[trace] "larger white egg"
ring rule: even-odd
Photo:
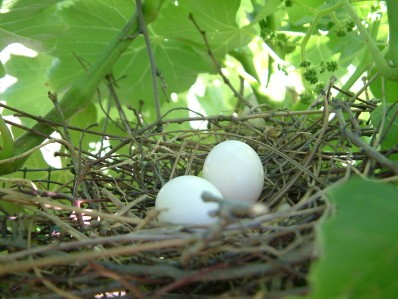
[[[264,170],[260,159],[256,152],[247,144],[236,140],[230,140],[219,143],[209,153],[204,163],[203,173],[203,177],[214,185],[222,194],[225,199],[236,200],[245,200],[253,203],[256,202],[261,194],[264,184]]]
[[[196,225],[204,225],[213,223],[217,221],[217,217],[211,217],[210,212],[218,210],[218,204],[213,202],[204,202],[201,197],[203,192],[209,192],[213,195],[222,199],[222,195],[216,187],[206,180],[202,178],[194,176],[181,176],[173,179],[166,183],[161,189],[156,197],[155,208],[159,210],[164,209],[158,216],[158,221],[176,224],[183,224],[187,225],[191,224]]]

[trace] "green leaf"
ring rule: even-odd
[[[88,129],[94,131],[98,131],[101,129],[97,126],[92,126],[97,123],[97,109],[94,104],[90,104],[89,106],[72,117],[69,123],[69,125],[80,128],[83,131],[69,130],[69,132],[72,140],[72,144],[76,146],[79,145],[83,149],[90,149],[90,143],[99,142],[101,138],[97,135],[89,134],[84,132],[84,130],[90,128]]]
[[[216,1],[208,0],[200,1],[179,1],[177,6],[170,2],[169,5],[164,7],[161,14],[157,20],[153,25],[153,27],[157,34],[169,39],[175,39],[198,47],[204,49],[204,45],[203,38],[189,18],[189,14],[191,13],[201,30],[205,31],[213,52],[218,55],[223,55],[232,49],[246,44],[253,38],[256,33],[252,27],[247,27],[239,28],[236,21],[236,14],[239,8],[240,0],[220,0]]]
[[[55,0],[24,0],[22,1],[3,1],[2,8],[5,12],[0,14],[0,48],[3,48],[12,43],[20,43],[32,49],[43,51],[47,51],[53,46],[54,42],[62,33],[64,28],[64,24],[58,20],[55,13],[61,1]]]
[[[234,108],[234,104],[236,104],[236,99],[233,95],[232,91],[225,85],[222,85],[218,77],[212,76],[203,76],[202,74],[203,83],[205,86],[205,92],[203,96],[197,96],[198,100],[205,111],[207,115],[216,115],[222,113],[229,114]]]
[[[384,123],[383,128],[380,128],[379,132],[382,136],[381,146],[382,150],[391,150],[394,146],[398,144],[398,138],[397,140],[398,132],[398,105],[387,104],[386,106],[382,105],[373,110],[371,114],[371,120],[374,126],[374,127],[378,128],[383,120],[384,118]]]
[[[177,93],[187,90],[195,81],[198,74],[202,72],[214,72],[214,67],[204,49],[204,43],[200,34],[188,18],[190,12],[207,33],[213,50],[218,54],[223,55],[230,50],[236,47],[247,43],[252,39],[254,31],[251,27],[238,28],[235,18],[239,5],[239,1],[212,1],[208,0],[198,2],[180,1],[178,7],[169,1],[161,11],[158,18],[150,28],[152,48],[158,70],[163,81],[159,85],[167,86],[166,94]],[[50,53],[58,58],[49,72],[49,79],[50,87],[59,93],[65,91],[76,78],[84,72],[86,67],[95,61],[102,50],[124,24],[129,16],[133,12],[131,2],[126,0],[115,3],[104,0],[75,1],[73,5],[65,6],[57,12],[61,20],[68,25],[68,29],[57,42],[56,48]],[[119,87],[117,91],[122,104],[128,104],[137,105],[140,100],[144,101],[146,111],[153,111],[153,93],[151,69],[144,39],[140,36],[133,42],[131,46],[118,61],[113,69],[113,74]],[[161,100],[166,101],[166,96],[161,92]]]
[[[102,0],[95,1],[91,0],[81,1],[62,2],[56,13],[60,22],[65,23],[67,28],[61,38],[57,38],[55,46],[50,53],[57,58],[49,72],[49,83],[51,87],[59,93],[64,91],[69,88],[70,84],[78,78],[90,65],[94,63],[106,47],[113,39],[123,27],[133,13],[134,6],[128,0],[118,1],[117,5],[113,2]]]
[[[291,7],[287,8],[287,12],[289,17],[289,21],[292,25],[297,26],[301,26],[304,24],[311,22],[314,18],[313,14],[311,14],[311,13],[307,8],[297,4],[295,4]],[[324,0],[308,0],[304,2],[308,8],[309,7],[315,9],[319,8],[320,6],[324,4]]]
[[[15,55],[11,55],[10,60],[5,64],[6,72],[11,76],[17,78],[17,82],[9,87],[1,94],[2,98],[6,99],[8,105],[15,108],[22,110],[37,116],[43,115],[51,109],[53,105],[47,95],[49,90],[46,85],[47,69],[51,65],[52,59],[49,55],[39,53],[36,57],[28,57]],[[24,124],[28,125],[33,122],[23,118]]]
[[[378,99],[382,99],[383,95],[386,101],[386,102],[391,103],[395,102],[397,100],[398,88],[398,82],[392,81],[384,78],[380,75],[375,79],[370,86],[370,89],[374,96]],[[375,70],[372,70],[369,74],[369,78],[370,78],[375,74]]]
[[[6,72],[4,66],[2,62],[0,62],[0,78],[4,77],[6,74]]]
[[[259,11],[252,22],[252,23],[256,23],[266,18],[274,13],[278,10],[282,3],[282,1],[278,0],[268,0],[270,1],[266,1],[262,8]]]
[[[352,178],[346,182],[337,185],[328,193],[328,197],[332,204],[333,213],[318,229],[318,240],[320,247],[320,259],[311,269],[310,279],[312,284],[312,294],[308,297],[313,299],[334,298],[398,298],[398,283],[397,278],[398,270],[398,257],[397,253],[398,243],[398,191],[394,186],[387,184],[356,178]]]

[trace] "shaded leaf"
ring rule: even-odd
[[[374,96],[378,99],[382,99],[383,95],[384,95],[386,102],[391,103],[392,103],[398,100],[397,96],[398,94],[398,82],[388,80],[384,78],[380,75],[379,77],[374,80],[370,86],[370,89]],[[369,78],[370,78],[375,74],[375,70],[372,70],[369,74]]]
[[[334,213],[319,227],[318,234],[321,255],[319,261],[313,266],[310,276],[312,284],[312,295],[308,298],[396,298],[398,294],[398,283],[396,279],[398,272],[398,257],[397,253],[398,243],[398,191],[394,186],[387,184],[370,181],[357,178],[353,178],[344,183],[337,185],[327,194],[334,208]]]
[[[191,13],[201,30],[205,31],[210,44],[211,48],[216,54],[223,55],[232,49],[247,44],[254,36],[255,32],[252,27],[247,27],[239,28],[236,21],[236,14],[239,8],[240,0],[223,0],[215,1],[207,0],[205,1],[180,1],[178,5],[174,5],[170,1],[168,6],[164,7],[161,14],[158,19],[153,25],[154,30],[165,38],[174,39],[187,43],[195,45],[200,48],[205,48],[202,36],[195,27],[193,23],[188,17]]]
[[[371,120],[375,128],[379,128],[382,122],[384,123],[383,128],[380,128],[379,133],[382,136],[381,147],[384,150],[391,150],[394,146],[398,145],[398,138],[397,140],[398,132],[398,105],[387,104],[386,106],[382,105],[373,110],[371,114]]]
[[[86,150],[90,148],[90,143],[97,142],[101,140],[101,136],[86,133],[85,130],[88,129],[92,131],[99,131],[99,128],[97,124],[97,110],[94,104],[90,104],[89,106],[72,117],[69,123],[72,126],[80,128],[83,131],[68,130],[71,137],[73,145],[78,145],[82,150]]]

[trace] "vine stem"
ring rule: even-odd
[[[322,17],[333,13],[336,9],[342,6],[342,2],[340,1],[338,2],[334,5],[327,8],[321,10],[317,10],[310,7],[300,1],[297,1],[297,4],[300,5],[315,14],[314,20],[312,21],[310,26],[307,32],[300,45],[301,53],[301,59],[302,61],[306,61],[306,57],[305,52],[307,44],[313,33],[314,32],[319,21]]]
[[[114,64],[133,40],[130,36],[137,36],[136,34],[139,30],[139,24],[137,14],[135,12],[128,22],[115,38],[105,49],[98,59],[70,88],[64,95],[60,101],[59,106],[66,121],[86,106],[90,101],[97,88],[106,75],[110,73]],[[49,135],[56,130],[46,123],[42,122],[36,124],[32,129],[17,139],[14,143],[15,151],[14,155],[19,156],[42,143],[46,139],[41,135]],[[156,19],[157,14],[164,0],[148,0],[142,5],[146,23],[151,22]],[[27,159],[23,159],[16,159],[9,169],[0,169],[0,175],[10,173],[19,169]],[[63,123],[58,110],[53,108],[44,118],[50,121]],[[33,131],[38,131],[42,133],[40,136],[33,133]]]
[[[152,83],[153,87],[154,99],[155,109],[157,121],[160,121],[161,117],[159,94],[157,80],[159,71],[156,65],[154,56],[149,36],[142,8],[141,0],[136,0],[137,14],[142,34],[143,34],[145,42],[149,60],[151,68]]]
[[[368,31],[362,23],[362,22],[355,10],[351,4],[348,0],[343,0],[343,5],[346,10],[349,14],[352,20],[355,24],[364,42],[371,54],[377,67],[381,74],[387,79],[394,81],[398,81],[398,68],[396,67],[392,68],[387,62],[384,57],[382,53],[378,48],[375,42]],[[398,38],[394,36],[397,35],[396,28],[390,27],[390,35],[393,31],[394,38]],[[394,20],[392,24],[390,19],[394,19],[393,17],[388,19],[390,26],[395,23],[398,21]],[[391,3],[389,9],[398,5],[395,3],[395,6],[391,6]],[[388,1],[389,3],[397,2],[396,1]],[[389,15],[397,14],[390,12]]]
[[[225,75],[223,71],[221,66],[215,57],[211,49],[209,41],[208,41],[206,32],[200,28],[199,24],[196,21],[191,12],[189,15],[189,19],[194,25],[197,30],[200,34],[204,42],[207,52],[216,68],[218,73],[221,77],[222,78],[224,83],[230,88],[236,98],[242,103],[246,106],[253,109],[254,107],[251,103],[246,100],[235,88],[230,81]]]

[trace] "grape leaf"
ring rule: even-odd
[[[83,130],[88,129],[93,131],[97,131],[100,129],[97,125],[97,109],[94,104],[90,104],[90,105],[72,117],[69,122],[69,125],[80,128]],[[81,149],[90,149],[90,143],[96,142],[100,141],[101,137],[97,135],[86,133],[84,131],[68,130],[71,137],[73,145],[81,147]]]
[[[5,68],[8,75],[17,78],[17,82],[12,85],[2,93],[2,100],[5,100],[9,106],[25,111],[36,116],[43,115],[50,110],[53,106],[47,95],[49,90],[46,84],[47,70],[52,61],[52,57],[41,53],[34,57],[29,57],[16,55],[12,55],[9,61],[5,64]],[[34,121],[23,118],[22,119],[25,125],[31,125]]]
[[[247,27],[239,28],[236,21],[236,14],[239,8],[240,0],[216,1],[206,0],[208,1],[180,1],[178,6],[171,3],[163,9],[162,13],[153,25],[154,30],[159,34],[168,39],[176,39],[191,44],[204,49],[204,45],[203,38],[189,18],[190,13],[201,28],[206,34],[212,50],[216,54],[224,55],[232,49],[246,44],[253,38],[256,33],[253,27]]]
[[[398,245],[398,191],[393,185],[356,178],[352,178],[346,182],[335,185],[327,195],[334,208],[334,213],[321,224],[318,230],[318,241],[320,245],[320,259],[311,269],[310,279],[312,284],[312,293],[309,298],[319,299],[324,298],[398,298],[398,283],[397,279],[398,259],[397,251]]]
[[[398,82],[393,81],[389,80],[386,79],[381,76],[378,76],[372,83],[370,86],[370,89],[374,96],[379,99],[382,99],[383,95],[385,98],[386,102],[391,103],[397,101],[397,97],[396,96],[398,93]],[[377,72],[373,68],[369,74],[369,78],[371,78]],[[383,80],[384,82],[381,81]]]
[[[309,10],[307,8],[300,5],[295,4],[291,7],[287,7],[287,11],[289,18],[289,22],[293,25],[297,26],[301,26],[312,21],[315,17],[311,14],[309,14]],[[308,0],[304,2],[309,8],[316,9],[320,7],[320,6],[324,4],[324,0]]]
[[[188,89],[194,82],[199,72],[215,71],[208,56],[203,50],[203,39],[188,17],[188,13],[192,12],[199,23],[208,34],[213,50],[222,55],[233,48],[246,43],[254,36],[251,27],[238,28],[235,19],[236,12],[239,7],[239,1],[212,1],[208,0],[199,2],[181,1],[178,6],[170,2],[166,3],[155,22],[150,27],[152,50],[161,78],[160,86],[167,87],[165,94],[161,93],[161,100],[165,101],[168,94],[181,92]],[[134,7],[129,0],[112,2],[104,0],[75,1],[72,5],[64,5],[57,11],[58,17],[69,27],[58,41],[51,54],[58,58],[49,72],[49,82],[51,89],[60,93],[66,90],[71,83],[78,78],[87,67],[94,62],[108,43],[126,22],[132,13]],[[132,42],[131,46],[120,58],[113,69],[113,74],[119,87],[118,93],[121,103],[136,105],[140,100],[144,101],[146,111],[153,110],[153,94],[151,69],[144,40],[141,36]]]
[[[4,12],[0,14],[0,48],[3,48],[12,43],[21,43],[30,48],[40,51],[48,51],[53,45],[55,41],[62,33],[64,29],[64,24],[59,21],[55,13],[60,2],[57,0],[24,0],[22,1],[4,1],[9,3],[3,3],[3,7]]]

